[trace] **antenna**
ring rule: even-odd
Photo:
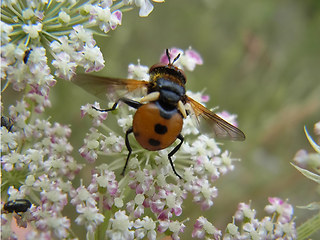
[[[172,62],[171,61],[170,52],[169,54],[169,49],[166,49],[166,53],[169,63],[169,65],[173,65],[174,63],[175,62],[179,59],[180,55],[180,53],[176,56]]]

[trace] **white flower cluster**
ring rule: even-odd
[[[265,207],[265,211],[273,217],[267,216],[260,220],[256,219],[256,211],[250,207],[250,204],[240,203],[236,212],[233,218],[233,223],[229,223],[227,226],[224,234],[210,223],[206,218],[202,216],[198,218],[194,226],[194,229],[192,233],[192,238],[205,239],[222,239],[226,240],[241,239],[260,239],[271,240],[276,239],[289,240],[296,239],[297,235],[296,234],[295,225],[293,215],[293,207],[285,201],[277,197],[271,198],[268,199],[270,204]]]
[[[200,206],[203,211],[211,208],[218,193],[215,182],[219,177],[233,170],[236,159],[231,158],[229,151],[221,149],[221,144],[216,142],[214,138],[209,135],[201,134],[193,122],[192,116],[188,116],[184,121],[183,135],[185,140],[181,148],[173,157],[176,170],[182,177],[181,181],[175,176],[169,163],[168,154],[171,148],[155,152],[151,152],[143,149],[137,145],[136,141],[130,140],[130,145],[133,151],[128,163],[127,171],[124,178],[118,184],[120,193],[128,193],[128,196],[118,195],[111,196],[105,208],[118,210],[111,215],[106,234],[110,239],[155,239],[162,233],[168,234],[174,239],[180,239],[180,235],[184,231],[186,219],[178,220],[183,212],[183,204],[188,194],[192,195],[194,202]],[[95,111],[88,105],[82,107],[82,116],[87,115],[91,117],[93,126],[88,133],[80,150],[81,155],[90,163],[97,163],[102,157],[106,169],[118,172],[123,169],[128,152],[125,146],[124,133],[132,125],[134,109],[125,107],[123,103],[118,109],[116,114],[117,122],[123,131],[120,135],[106,125],[111,113]],[[169,52],[180,53],[180,57],[183,61],[176,61],[179,66],[192,71],[197,64],[202,64],[202,60],[199,54],[191,48],[185,51],[173,47]],[[137,65],[129,64],[129,76],[137,79],[148,79],[148,68],[139,64]],[[202,103],[208,101],[209,97],[200,93],[194,94],[188,91],[188,95]],[[95,103],[93,107],[100,109],[99,103]],[[166,63],[165,59],[162,55],[161,62]],[[172,60],[177,56],[172,55]],[[124,197],[128,202],[123,202]],[[219,231],[215,230],[219,236]]]
[[[275,197],[270,197],[268,198],[270,205],[265,206],[265,211],[273,217],[267,216],[261,220],[255,219],[256,211],[250,208],[250,204],[240,203],[234,217],[236,223],[232,223],[228,224],[225,235],[223,239],[229,240],[234,239],[280,239],[289,240],[296,239],[296,233],[295,224],[293,216],[293,207],[285,201],[279,198]]]
[[[67,126],[56,123],[52,124],[49,120],[32,119],[29,105],[24,101],[20,101],[14,106],[10,106],[9,111],[9,118],[13,125],[9,128],[5,125],[1,126],[1,151],[2,179],[3,181],[2,190],[8,189],[9,201],[14,201],[19,199],[30,198],[30,196],[38,196],[34,199],[39,199],[39,202],[32,201],[33,205],[28,213],[23,218],[17,215],[17,221],[20,226],[26,226],[26,222],[35,224],[36,232],[31,231],[28,235],[28,239],[38,239],[45,236],[49,237],[64,238],[69,235],[70,219],[64,216],[62,211],[67,204],[67,195],[72,187],[71,182],[82,168],[82,164],[77,163],[71,155],[73,148],[68,140],[72,130]],[[10,229],[5,227],[6,231],[2,232],[3,236],[14,236]],[[2,217],[6,224],[10,225],[9,219],[10,215],[3,214]],[[13,186],[20,186],[18,190]]]
[[[20,227],[32,226],[31,230],[25,235],[26,239],[76,239],[77,237],[71,229],[71,216],[65,216],[65,207],[70,202],[74,207],[74,211],[77,216],[75,222],[80,225],[84,225],[89,235],[94,233],[97,227],[103,223],[104,219],[98,198],[104,199],[106,208],[113,205],[115,196],[119,198],[118,187],[114,173],[100,168],[98,172],[92,176],[92,182],[87,188],[82,185],[78,188],[74,187],[72,181],[84,166],[74,160],[72,154],[73,148],[69,141],[71,131],[70,127],[43,118],[41,114],[51,105],[49,94],[51,88],[56,84],[56,76],[69,80],[74,76],[78,67],[82,67],[87,72],[98,71],[104,67],[105,60],[93,37],[96,34],[105,35],[122,24],[123,11],[138,5],[140,9],[140,16],[147,16],[154,8],[149,0],[139,1],[126,1],[102,0],[86,1],[64,0],[37,0],[27,1],[3,0],[1,4],[1,19],[0,23],[1,39],[1,92],[5,91],[9,85],[15,91],[22,92],[16,95],[16,105],[4,106],[1,98],[1,188],[2,196],[1,209],[5,212],[1,216],[1,238],[6,239],[13,239],[17,238],[11,227],[12,216],[16,217],[17,223]],[[122,151],[122,138],[110,135],[101,141],[104,150],[112,143],[114,147],[109,151]],[[100,114],[95,124],[98,125],[107,117]],[[93,150],[96,141],[87,141]],[[105,189],[109,195],[100,194],[100,189]],[[32,206],[22,205],[31,202]]]
[[[151,13],[153,6],[149,0],[139,1],[127,1],[129,0],[115,1],[110,0],[81,2],[77,1],[27,1],[23,3],[20,1],[8,1],[1,1],[1,69],[2,73],[1,78],[7,81],[6,85],[11,83],[15,90],[19,91],[23,89],[29,84],[42,90],[43,85],[53,86],[55,81],[48,66],[46,55],[54,57],[50,64],[55,68],[55,76],[69,80],[75,75],[75,71],[78,66],[83,67],[86,72],[97,71],[103,68],[105,61],[99,48],[95,43],[93,36],[94,33],[105,35],[111,30],[115,30],[121,24],[123,12],[122,11],[132,5],[140,6],[140,16],[146,17]],[[31,56],[25,57],[26,51]],[[98,33],[97,27],[103,33]]]

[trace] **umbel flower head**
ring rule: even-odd
[[[86,72],[98,71],[104,67],[105,61],[93,37],[93,34],[106,35],[109,31],[114,30],[121,24],[122,20],[123,11],[131,8],[135,5],[141,8],[140,15],[144,17],[149,15],[153,8],[149,0],[141,1],[130,1],[126,0],[116,1],[109,0],[93,1],[82,1],[66,0],[60,1],[56,0],[44,1],[19,1],[3,0],[1,4],[1,79],[6,80],[5,87],[11,83],[14,89],[18,91],[23,90],[28,84],[34,89],[34,93],[45,97],[48,92],[48,88],[55,84],[55,77],[59,77],[70,80],[75,73],[76,67],[83,67]],[[49,66],[55,69],[54,76],[51,75]],[[53,58],[51,63],[47,63],[47,57]]]
[[[168,160],[169,148],[154,153],[143,149],[134,141],[130,140],[132,153],[125,176],[118,182],[113,174],[110,182],[115,187],[113,192],[99,198],[106,210],[110,209],[113,213],[103,220],[108,226],[105,234],[110,239],[158,239],[162,234],[169,235],[173,239],[180,239],[181,234],[185,231],[186,224],[191,224],[189,218],[184,216],[184,202],[189,194],[200,211],[207,211],[211,209],[218,194],[218,190],[215,186],[216,180],[234,169],[234,162],[239,160],[231,157],[231,152],[222,149],[222,144],[218,142],[209,134],[199,132],[190,115],[184,121],[182,133],[185,140],[182,146],[173,158],[176,169],[183,178],[179,179],[173,172]],[[89,115],[92,119],[92,127],[84,140],[84,144],[80,149],[80,154],[90,163],[95,163],[97,171],[104,175],[112,173],[120,174],[126,161],[127,153],[124,136],[125,132],[132,124],[133,115],[135,110],[123,104],[119,106],[116,115],[97,111],[88,104],[81,108],[82,116]],[[272,218],[268,216],[260,221],[255,218],[255,211],[247,204],[241,203],[234,217],[235,221],[227,226],[225,233],[217,228],[208,220],[200,215],[193,225],[192,238],[204,239],[273,239],[283,237],[282,239],[295,239],[295,225],[292,218],[293,212],[292,206],[278,198],[269,198],[270,205],[265,208],[269,214],[273,214]],[[192,49],[184,50],[174,48],[169,51],[179,53],[182,61],[176,61],[180,68],[191,70],[197,65],[203,63],[200,55]],[[137,79],[148,79],[148,67],[141,65],[139,61],[137,65],[130,64],[128,70],[130,77]],[[191,97],[203,104],[210,98],[200,93],[187,92]],[[120,128],[111,129],[107,123],[115,117]],[[219,115],[231,120],[235,124],[235,116],[224,111]],[[100,104],[95,102],[94,107],[100,110]],[[163,55],[160,60],[167,63]]]
[[[104,217],[98,207],[99,203],[94,193],[101,189],[95,188],[98,183],[107,188],[110,194],[117,194],[117,184],[113,181],[106,182],[100,179],[109,173],[99,172],[100,175],[93,175],[92,182],[88,189],[89,197],[86,193],[86,187],[78,187],[79,183],[72,183],[84,165],[76,161],[72,155],[73,147],[69,141],[71,130],[70,126],[51,121],[50,118],[42,119],[42,114],[46,108],[51,106],[49,95],[50,89],[56,84],[56,77],[60,77],[68,80],[74,75],[77,67],[83,67],[87,72],[100,70],[104,65],[105,61],[93,37],[95,33],[105,35],[114,30],[121,24],[123,12],[135,6],[143,10],[139,15],[145,17],[152,11],[153,7],[149,1],[114,1],[110,0],[94,1],[78,1],[50,0],[21,1],[3,0],[1,4],[1,79],[2,93],[10,84],[14,91],[22,91],[21,99],[16,99],[16,103],[7,107],[3,105],[1,100],[1,117],[8,116],[8,126],[1,120],[1,210],[6,202],[21,199],[28,199],[33,204],[26,212],[19,215],[15,212],[1,215],[1,236],[5,239],[17,239],[11,228],[12,216],[16,218],[18,226],[24,227],[28,224],[32,226],[32,230],[26,235],[26,239],[76,239],[77,237],[71,230],[71,216],[66,216],[63,212],[68,203],[75,205],[74,212],[78,212],[77,224],[85,225],[89,233],[93,233],[98,225],[103,222]],[[108,204],[111,205],[112,199],[106,197]],[[80,207],[78,203],[80,199],[84,201]]]
[[[88,162],[95,165],[90,174],[89,185],[80,180],[80,184],[71,182],[84,166],[76,162],[71,155],[72,147],[68,140],[71,133],[70,128],[47,120],[31,119],[30,107],[26,101],[21,101],[10,107],[10,116],[15,124],[12,128],[1,127],[1,143],[3,180],[6,184],[1,187],[6,189],[10,200],[29,198],[33,203],[29,210],[21,215],[14,214],[19,226],[31,225],[32,229],[26,234],[26,239],[74,239],[81,238],[72,229],[73,225],[70,216],[66,216],[63,210],[69,203],[75,213],[74,223],[84,227],[88,239],[98,235],[110,239],[155,239],[168,235],[173,239],[179,239],[190,220],[184,216],[184,202],[188,195],[192,197],[194,203],[203,211],[211,209],[218,192],[214,181],[234,169],[234,162],[238,160],[231,157],[230,152],[222,149],[222,145],[209,135],[200,133],[195,126],[191,117],[185,119],[182,133],[185,137],[185,142],[179,152],[173,158],[177,170],[183,178],[179,180],[173,173],[167,159],[168,149],[157,152],[148,152],[131,140],[133,151],[125,177],[119,177],[127,155],[123,135],[132,123],[133,109],[121,105],[116,115],[97,111],[88,104],[81,108],[82,116],[89,115],[93,120],[92,125],[79,152]],[[279,215],[276,236],[294,236],[294,224],[292,218],[292,206],[276,198],[270,200],[271,206],[266,208],[268,212]],[[194,222],[193,238],[219,239],[222,237],[222,232],[206,219],[201,216]],[[182,68],[191,70],[198,64],[202,63],[201,57],[192,48],[185,51],[177,49],[184,60],[179,63]],[[135,65],[129,64],[129,74],[135,78],[148,78],[148,68],[139,64]],[[3,214],[1,231],[4,238],[15,237],[10,228],[10,214]],[[229,236],[241,236],[242,232],[233,222],[226,231],[225,239],[233,239]],[[254,220],[254,210],[239,206],[237,221],[244,221],[241,215],[250,216]],[[243,236],[254,235],[259,224],[255,220],[253,224],[245,226]],[[188,93],[192,98],[204,104],[210,98],[202,93]],[[108,120],[115,117],[120,128],[114,129],[109,127]],[[94,103],[95,108],[100,108],[99,103]],[[228,113],[223,112],[223,117]]]
[[[284,239],[289,240],[296,239],[297,235],[296,234],[295,224],[293,214],[293,207],[288,202],[276,197],[268,197],[269,205],[265,206],[265,210],[270,216],[266,216],[260,220],[256,218],[256,211],[250,207],[251,203],[248,204],[244,203],[240,203],[236,212],[233,218],[233,222],[228,224],[223,239],[229,240],[236,239],[264,239],[268,240],[279,239]],[[192,233],[195,234],[204,233],[205,231],[204,227],[197,227],[197,230]]]
[[[131,239],[135,238],[142,239],[148,235],[155,240],[155,232],[169,234],[174,239],[179,239],[179,235],[184,231],[186,219],[181,218],[183,211],[183,203],[189,193],[192,197],[194,202],[203,210],[208,210],[213,206],[214,200],[219,194],[214,182],[220,177],[233,169],[233,163],[238,159],[233,159],[229,151],[221,149],[221,144],[208,134],[200,134],[191,117],[187,117],[184,121],[182,133],[186,139],[181,148],[173,157],[176,170],[183,177],[179,180],[173,172],[168,160],[169,149],[153,152],[142,149],[135,141],[129,141],[133,150],[127,169],[127,173],[118,183],[118,193],[107,196],[106,209],[112,209],[117,212],[111,216],[106,234],[112,239]],[[80,149],[80,153],[88,162],[98,164],[103,161],[101,168],[114,172],[118,175],[123,168],[128,153],[125,146],[124,133],[132,124],[134,109],[120,105],[116,115],[119,130],[109,128],[108,120],[113,117],[110,113],[96,111],[89,104],[82,107],[82,116],[88,115],[92,117],[93,125],[86,137],[83,145]],[[189,70],[193,70],[197,64],[202,64],[202,60],[199,54],[191,48],[185,51],[173,48],[168,52],[180,52],[180,58],[176,61],[180,67]],[[134,78],[148,78],[148,68],[143,66],[129,64],[129,75]],[[191,97],[203,104],[210,98],[200,93],[187,92]],[[129,188],[130,196],[123,195],[127,192],[124,188]],[[100,110],[100,104],[96,102],[93,106]]]

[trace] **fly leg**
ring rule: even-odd
[[[129,138],[128,140],[128,135],[131,133],[133,133],[133,128],[131,127],[126,131],[125,140],[125,144],[129,153],[128,153],[125,165],[122,171],[121,175],[124,176],[125,171],[130,157],[132,150],[131,146],[130,145]]]
[[[98,111],[103,112],[107,112],[112,111],[116,109],[119,102],[121,101],[134,108],[137,109],[144,104],[141,103],[127,98],[120,98],[120,99],[116,101],[112,107],[113,108],[107,109],[97,109],[96,107],[92,106],[92,108]],[[132,152],[132,148],[131,148],[128,136],[131,133],[133,133],[133,127],[131,127],[126,131],[125,140],[125,144],[127,148],[128,152],[128,153],[125,165],[121,173],[122,176],[124,176],[125,171],[131,154]]]
[[[174,173],[175,173],[175,175],[179,177],[181,180],[182,178],[176,171],[174,167],[174,165],[171,158],[180,148],[184,140],[184,138],[180,133],[177,138],[181,141],[180,142],[168,155],[168,158]]]
[[[91,107],[94,109],[101,112],[105,112],[114,111],[117,107],[120,101],[121,101],[128,105],[129,106],[134,108],[137,109],[144,104],[141,103],[130,99],[123,97],[125,98],[121,98],[116,101],[112,107],[113,108],[107,109],[99,109],[93,106]]]

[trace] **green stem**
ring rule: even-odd
[[[7,77],[6,83],[5,83],[3,87],[2,85],[1,93],[4,92],[9,85],[9,80]]]
[[[25,9],[26,9],[26,7],[23,2],[22,0],[17,1],[20,3],[17,5],[20,5],[20,8]],[[22,10],[21,11],[22,13]]]
[[[9,35],[9,37],[14,37],[14,36],[26,34],[24,31],[20,30],[18,30],[11,32]]]
[[[15,23],[15,21],[11,18],[13,17],[10,17],[1,12],[1,20],[5,22],[6,23],[16,24]]]
[[[14,8],[12,7],[14,6],[9,5],[8,7],[22,22],[23,20],[23,18],[21,14]]]
[[[111,13],[112,12],[118,9],[119,9],[124,6],[124,4],[122,0],[121,2],[117,3],[111,7],[110,11],[111,9]]]
[[[86,23],[87,22],[89,18],[87,17],[82,16],[80,15],[76,15],[78,16],[74,16],[68,24],[69,26],[73,26]]]
[[[53,5],[53,9],[49,9],[49,7],[47,10],[46,19],[49,19],[54,16],[57,15],[57,14],[62,8],[64,4],[65,3],[61,3],[61,2],[56,5],[54,7]]]
[[[58,38],[54,35],[53,35],[50,33],[46,31],[45,31],[40,32],[44,35],[45,35],[53,40],[57,40],[58,42]]]
[[[298,240],[301,240],[309,238],[312,234],[320,230],[320,211],[319,213],[310,219],[305,222],[297,228],[297,230]]]
[[[15,7],[18,9],[16,10],[22,14],[23,13],[23,9],[24,9],[22,4],[22,9],[21,7],[20,3],[21,5],[21,1],[18,1],[18,4],[15,4]],[[21,19],[23,22],[23,15],[21,15],[22,18]]]
[[[11,43],[16,44],[18,44],[20,41],[21,40],[27,36],[22,34],[20,35],[15,36],[17,37],[12,38]],[[11,35],[10,36],[11,38]]]
[[[95,230],[95,234],[94,239],[98,240],[103,239],[104,234],[103,233],[104,225],[103,227],[104,223],[103,223],[98,226],[96,232]],[[98,194],[101,196],[99,196],[99,200],[98,207],[101,212],[103,208],[103,198],[102,194]]]

